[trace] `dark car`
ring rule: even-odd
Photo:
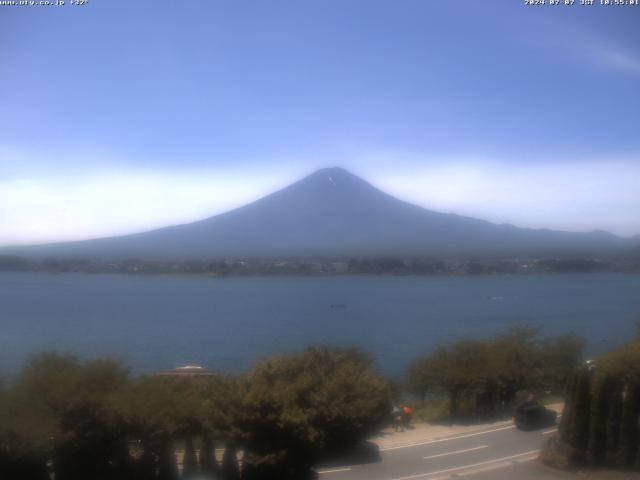
[[[548,409],[536,401],[527,401],[518,406],[515,411],[514,417],[514,421],[517,428],[523,430],[532,430],[556,425],[557,416],[556,412]]]

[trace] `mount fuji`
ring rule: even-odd
[[[611,253],[639,243],[600,231],[581,233],[522,228],[507,224],[496,224],[474,218],[432,211],[400,200],[376,188],[364,180],[341,168],[328,168],[317,171],[285,188],[237,209],[199,221],[125,236],[33,246],[4,248],[0,252],[32,257],[116,259],[132,258],[147,259],[192,259],[234,257],[357,256],[388,255],[441,256],[522,256],[577,255]]]

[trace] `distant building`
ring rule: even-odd
[[[344,273],[348,272],[349,264],[346,262],[333,262],[329,263],[330,271],[337,273]]]
[[[216,374],[214,372],[205,368],[201,366],[195,365],[184,365],[186,366],[179,367],[172,370],[160,372],[156,374],[157,376],[172,377],[184,378],[193,377],[212,377]]]

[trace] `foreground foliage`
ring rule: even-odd
[[[566,464],[575,466],[610,467],[625,469],[640,469],[640,433],[637,428],[640,423],[640,340],[637,339],[609,353],[598,358],[578,370],[572,377],[568,388],[566,405],[560,428],[560,436],[550,448],[562,451],[566,458]]]
[[[547,393],[560,392],[564,389],[567,378],[579,363],[582,355],[583,340],[575,336],[567,335],[555,338],[543,338],[535,328],[516,328],[494,338],[486,340],[465,340],[439,347],[432,353],[417,360],[410,366],[407,377],[409,389],[421,397],[446,395],[449,400],[449,416],[454,417],[495,413],[505,409],[513,403],[518,392],[524,390]]]
[[[182,450],[182,478],[204,475],[212,478],[243,479],[300,479],[312,476],[311,466],[331,447],[347,448],[365,438],[381,426],[389,409],[389,397],[385,383],[372,372],[365,355],[355,350],[315,348],[300,354],[279,357],[262,362],[244,379],[219,375],[184,378],[160,376],[132,378],[121,362],[105,359],[84,362],[72,356],[47,353],[34,357],[13,383],[0,390],[0,478],[10,480],[45,480],[53,473],[56,480],[172,480],[178,478],[175,449]],[[226,445],[221,463],[215,453],[215,445]],[[238,450],[244,450],[244,468],[239,469]]]
[[[312,466],[321,455],[332,449],[338,451],[355,446],[384,425],[390,410],[389,394],[386,384],[370,370],[368,359],[358,351],[312,348],[302,354],[279,357],[260,363],[247,379],[247,386],[243,400],[240,431],[245,432],[243,444],[246,448],[247,462],[260,478],[310,478]]]

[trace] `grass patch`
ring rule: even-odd
[[[444,399],[440,400],[433,400],[417,405],[414,409],[414,416],[417,420],[427,422],[434,422],[444,420],[449,416],[449,405],[448,400]]]

